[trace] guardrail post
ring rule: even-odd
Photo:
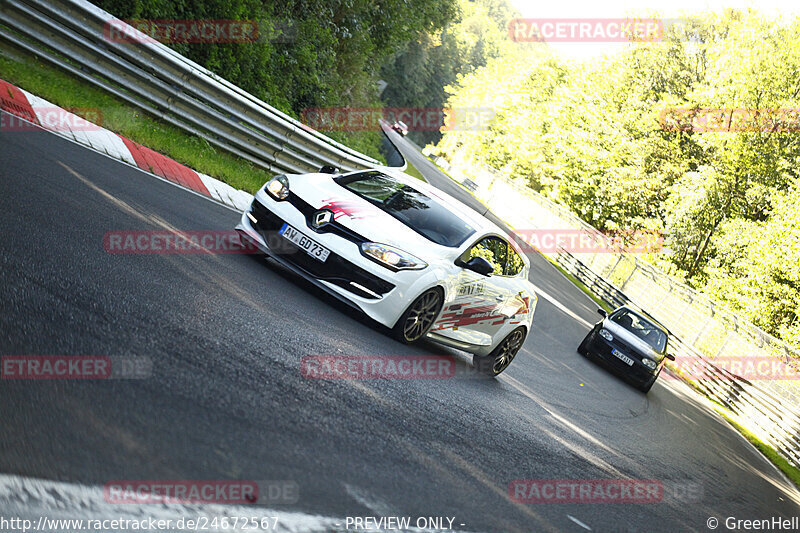
[[[611,279],[617,267],[620,263],[622,260],[623,256],[621,253],[617,255],[617,258],[614,264],[607,275],[606,274],[606,278]]]
[[[627,284],[630,280],[638,268],[638,263],[635,263],[633,268],[631,272],[623,283],[620,287],[620,290],[624,291],[625,288]]]

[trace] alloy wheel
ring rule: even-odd
[[[414,342],[423,336],[434,322],[439,309],[440,297],[437,291],[431,290],[416,301],[408,313],[403,326],[403,337],[408,342]]]
[[[520,348],[521,348],[524,337],[523,331],[518,329],[513,332],[502,342],[494,361],[493,368],[493,372],[498,375],[510,365]]]

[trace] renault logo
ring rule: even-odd
[[[333,213],[328,210],[321,210],[314,213],[312,220],[312,226],[315,228],[319,228],[331,222],[333,218]]]

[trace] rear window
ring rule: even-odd
[[[473,228],[445,207],[416,189],[402,183],[392,177],[376,171],[371,171],[342,177],[335,180],[342,186],[363,198],[400,221],[424,237],[438,244],[449,247],[458,247],[471,235],[475,232]]]

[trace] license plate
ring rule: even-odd
[[[280,230],[279,234],[296,245],[312,257],[322,262],[326,260],[330,253],[330,251],[306,236],[288,224],[284,224]]]
[[[634,360],[615,349],[612,349],[612,351],[613,355],[621,360],[627,364],[627,365],[632,366],[634,362]]]

